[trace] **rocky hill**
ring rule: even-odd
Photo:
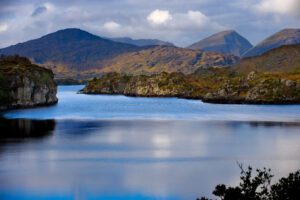
[[[106,60],[122,53],[136,51],[140,49],[139,47],[133,45],[115,42],[100,37],[79,29],[72,28],[58,31],[44,36],[40,38],[11,46],[0,50],[0,55],[17,55],[24,56],[32,60],[34,63],[55,66],[64,70],[79,70],[79,71],[97,67],[98,68],[105,66]]]
[[[124,73],[129,74],[155,74],[163,72],[181,72],[187,74],[195,72],[198,68],[219,67],[224,67],[229,66],[236,62],[239,59],[237,57],[230,55],[225,55],[220,53],[210,52],[203,52],[199,50],[194,50],[182,48],[163,46],[155,46],[150,48],[149,48],[135,52],[123,54],[115,57],[108,62],[107,66],[99,70],[103,73],[112,72]]]
[[[38,66],[33,64],[27,59],[22,57],[14,56],[8,57],[1,57],[0,60],[0,110],[14,108],[18,108],[38,106],[49,105],[57,103],[58,100],[56,96],[57,88],[52,71]]]
[[[300,29],[284,29],[267,38],[254,47],[252,48],[243,55],[243,57],[251,57],[260,55],[272,49],[285,45],[300,44]]]
[[[193,44],[186,48],[195,49],[200,49],[204,51],[213,51],[222,53],[231,54],[238,56],[240,56],[250,49],[252,46],[250,42],[235,31],[231,30],[226,30],[228,31],[223,31],[215,34],[202,40],[198,42]]]
[[[174,46],[174,44],[160,40],[156,39],[134,39],[127,37],[124,37],[120,38],[107,38],[113,41],[127,44],[131,44],[137,46],[143,47],[144,46]]]

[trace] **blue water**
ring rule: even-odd
[[[189,100],[174,98],[145,98],[129,97],[117,95],[113,96],[109,95],[94,95],[74,94],[84,86],[60,86],[58,94],[59,102],[56,106],[34,109],[30,109],[11,111],[3,116],[10,118],[46,119],[127,119],[147,119],[170,120],[202,120],[249,121],[300,121],[300,105],[226,105],[210,104],[204,103],[199,100]]]
[[[10,131],[21,133],[23,138],[0,138],[0,200],[48,200],[52,199],[71,200],[125,199],[140,200],[160,199],[173,200],[195,199],[203,195],[212,197],[211,193],[216,185],[221,183],[236,185],[240,174],[237,162],[256,167],[271,167],[276,179],[300,168],[300,106],[294,105],[283,106],[275,105],[221,105],[207,104],[197,100],[188,100],[173,98],[134,98],[121,96],[91,95],[75,94],[83,86],[61,86],[59,90],[59,104],[50,107],[9,111],[4,117],[15,119],[12,128],[1,129],[10,135]],[[40,137],[28,138],[32,132],[41,132]],[[49,119],[38,126],[33,119]]]

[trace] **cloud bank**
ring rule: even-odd
[[[235,29],[254,43],[259,41],[270,34],[276,32],[281,29],[291,27],[300,27],[300,0],[294,0],[190,0],[171,0],[167,1],[163,0],[154,0],[150,1],[146,0],[90,0],[88,4],[83,0],[66,1],[62,0],[48,0],[47,2],[38,0],[0,0],[0,47],[6,46],[36,38],[61,29],[74,27],[83,29],[98,35],[105,37],[123,37],[128,36],[134,38],[154,38],[172,42],[179,46],[187,46],[218,31],[229,29]]]

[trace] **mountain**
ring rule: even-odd
[[[243,55],[243,57],[247,57],[256,56],[260,55],[272,49],[279,47],[283,45],[296,44],[300,44],[300,29],[284,29],[267,38],[254,47],[252,48]]]
[[[235,31],[231,30],[227,30],[215,34],[202,40],[198,42],[193,44],[186,48],[195,49],[200,49],[204,51],[214,51],[228,54],[232,54],[237,56],[241,56],[243,54],[253,46],[250,42]]]
[[[101,72],[116,72],[130,74],[154,74],[162,72],[181,72],[187,74],[192,73],[200,68],[217,67],[224,67],[229,66],[235,63],[239,59],[235,56],[231,55],[225,55],[220,53],[214,52],[204,52],[200,50],[195,50],[175,47],[165,46],[155,46],[150,48],[145,49],[135,52],[127,53],[119,55],[107,62],[108,64],[107,66],[101,69]]]
[[[113,41],[127,44],[131,44],[137,46],[143,47],[144,46],[153,46],[157,45],[162,46],[174,46],[174,44],[167,42],[155,39],[134,39],[127,37],[124,37],[120,38],[107,38]]]
[[[282,72],[287,73],[300,72],[300,44],[296,45],[287,45],[276,48],[269,51],[259,56],[244,58],[237,63],[233,68],[233,70],[236,70],[242,72],[249,72],[253,71],[260,72]]]
[[[107,59],[113,57],[122,53],[135,51],[141,49],[133,45],[115,42],[100,37],[79,29],[71,28],[62,30],[49,34],[37,39],[22,43],[17,44],[0,50],[0,54],[9,55],[14,55],[16,54],[30,58],[34,63],[41,64],[62,66],[65,68],[69,68],[78,70],[82,70],[96,67],[100,68],[104,66]]]

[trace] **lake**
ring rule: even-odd
[[[121,96],[76,94],[84,86],[59,86],[59,104],[49,107],[8,111],[0,121],[2,135],[0,139],[0,199],[27,199],[60,199],[85,200],[108,199],[169,199],[180,200],[195,199],[200,196],[210,196],[215,186],[221,183],[234,185],[238,184],[240,172],[237,162],[257,168],[269,167],[276,176],[274,180],[300,168],[300,105],[220,105],[204,103],[198,100],[189,100],[174,98],[138,98]]]

